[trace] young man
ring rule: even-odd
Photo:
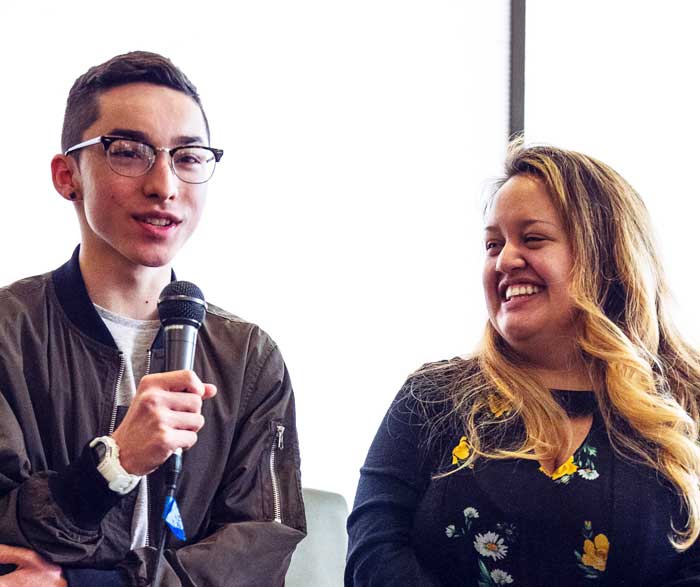
[[[274,342],[259,328],[210,305],[199,335],[194,370],[163,373],[164,353],[157,312],[158,296],[172,278],[171,261],[197,227],[205,202],[207,183],[222,152],[209,147],[209,126],[194,85],[169,60],[152,53],[136,52],[116,57],[89,70],[75,82],[68,99],[62,137],[63,154],[54,156],[51,166],[55,189],[76,208],[81,230],[81,244],[69,262],[51,273],[23,280],[0,290],[0,545],[0,563],[15,565],[15,570],[0,578],[0,586],[34,584],[143,585],[152,580],[163,511],[163,475],[159,467],[177,448],[184,449],[183,469],[177,499],[187,539],[168,537],[162,586],[281,585],[293,550],[305,532],[293,395],[286,367]]]

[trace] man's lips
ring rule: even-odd
[[[134,218],[139,222],[151,226],[159,228],[167,228],[178,224],[182,221],[172,215],[166,214],[144,214],[142,215],[134,215]]]

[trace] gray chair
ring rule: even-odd
[[[307,522],[307,536],[297,547],[293,555],[285,583],[286,587],[342,587],[347,545],[346,520],[349,512],[345,499],[339,494],[320,490],[304,488],[303,493]]]

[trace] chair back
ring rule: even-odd
[[[304,487],[303,492],[307,523],[307,536],[297,547],[293,555],[285,583],[285,587],[342,587],[347,547],[346,521],[349,511],[345,499],[340,494]]]

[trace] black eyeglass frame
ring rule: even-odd
[[[212,169],[212,173],[206,180],[199,182],[194,182],[188,181],[180,177],[174,168],[173,157],[178,151],[195,147],[209,151],[214,155],[215,164],[219,162],[224,154],[224,150],[202,145],[183,145],[171,148],[163,147],[156,147],[147,142],[128,137],[112,135],[102,135],[79,143],[67,149],[63,154],[66,156],[83,148],[97,144],[102,144],[106,155],[111,144],[118,140],[130,141],[142,144],[153,150],[154,156],[150,165],[140,174],[135,176],[122,174],[113,169],[110,164],[110,169],[119,175],[126,177],[140,177],[147,174],[153,167],[158,152],[166,152],[170,157],[170,165],[173,172],[177,178],[186,183],[198,185],[209,181],[213,175],[215,168]]]

